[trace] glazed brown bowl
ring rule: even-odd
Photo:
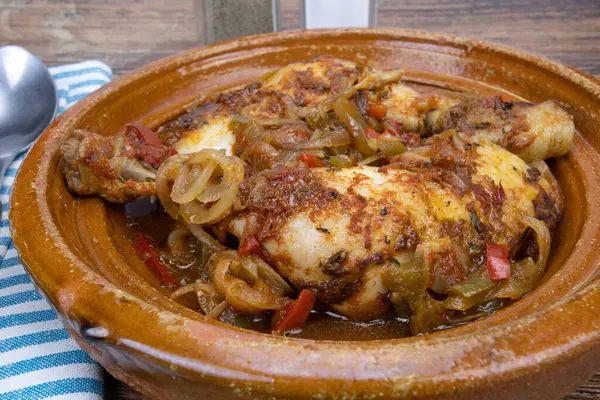
[[[329,398],[560,399],[600,369],[600,157],[600,82],[594,78],[543,58],[488,43],[442,35],[393,30],[372,29],[287,32],[245,38],[197,49],[153,64],[118,79],[78,103],[54,122],[25,159],[14,188],[10,212],[14,241],[30,274],[59,312],[73,337],[113,375],[151,398]],[[203,319],[199,314],[169,299],[159,283],[147,272],[126,239],[123,226],[108,219],[106,204],[97,198],[75,198],[68,192],[58,167],[60,141],[78,127],[111,136],[132,120],[154,127],[192,105],[203,94],[254,79],[267,70],[324,53],[350,59],[370,59],[385,67],[403,67],[409,80],[451,89],[501,94],[505,97],[538,101],[557,98],[573,113],[579,134],[569,155],[550,162],[567,198],[564,214],[555,238],[550,261],[543,283],[533,293],[506,309],[470,324],[425,336],[383,341],[343,342],[294,339],[258,333]]]

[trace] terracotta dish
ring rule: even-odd
[[[55,121],[29,153],[17,177],[12,196],[10,216],[14,241],[30,274],[60,314],[73,337],[113,375],[151,398],[371,398],[460,399],[558,399],[576,388],[600,368],[600,208],[600,81],[569,67],[502,46],[443,35],[375,29],[275,33],[216,44],[162,60],[116,80],[77,104]],[[59,169],[59,143],[77,128],[114,135],[127,123],[138,122],[153,129],[198,102],[201,95],[250,81],[271,69],[323,53],[350,60],[369,59],[386,68],[404,68],[407,80],[452,90],[494,94],[536,102],[555,99],[565,104],[574,118],[578,133],[570,153],[549,163],[565,194],[565,206],[542,284],[529,295],[505,309],[467,325],[427,335],[401,339],[346,342],[289,338],[259,333],[204,319],[202,315],[170,299],[164,289],[150,276],[125,236],[124,227],[110,219],[106,203],[98,198],[75,198],[70,194]]]

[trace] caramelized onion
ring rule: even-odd
[[[282,296],[280,290],[271,286],[260,278],[260,268],[258,271],[259,278],[254,280],[248,278],[248,275],[243,275],[246,270],[241,261],[241,257],[232,251],[228,251],[215,255],[211,261],[212,268],[211,277],[218,291],[223,294],[231,306],[237,311],[246,314],[255,314],[265,310],[272,310],[279,309],[289,302],[288,298]],[[243,276],[246,280],[240,279]]]
[[[198,281],[193,283],[183,286],[174,291],[170,296],[173,299],[192,292],[202,292],[206,294],[216,294],[216,287],[212,284]]]
[[[258,256],[254,255],[250,257],[254,264],[256,265],[258,273],[258,277],[265,280],[272,286],[280,290],[284,293],[291,293],[293,290],[281,276],[269,265]]]
[[[170,232],[167,238],[167,245],[171,254],[175,255],[187,253],[188,249],[187,243],[183,241],[190,236],[190,232],[183,228],[179,228]]]
[[[207,233],[200,225],[191,223],[187,225],[190,231],[203,246],[210,251],[217,253],[228,249],[222,244]]]
[[[381,154],[374,154],[362,160],[357,163],[358,166],[363,166],[371,164],[375,162],[384,158]]]
[[[175,180],[179,172],[184,159],[184,157],[180,155],[173,155],[162,163],[159,168],[156,175],[156,188],[158,197],[162,205],[168,213],[173,219],[177,219],[179,216],[179,205],[171,199],[172,182]]]
[[[299,120],[295,119],[271,118],[273,119],[256,119],[257,122],[263,126],[269,127],[274,126],[288,125],[293,124],[297,124]]]
[[[396,82],[400,80],[404,74],[404,70],[389,70],[385,71],[378,71],[370,72],[366,77],[356,84],[353,88],[356,91],[364,89],[371,90],[377,89],[382,87],[390,83]]]
[[[415,148],[403,153],[398,156],[393,158],[387,166],[389,168],[395,168],[404,169],[414,167],[421,167],[426,166],[431,162],[431,158],[427,156],[424,156],[414,151],[418,148]]]
[[[225,192],[222,198],[218,200],[215,204],[209,207],[206,205],[196,200],[181,205],[180,210],[181,214],[185,221],[194,224],[213,224],[228,216],[231,212],[233,204],[238,192],[237,186],[234,186]]]
[[[206,318],[211,319],[215,319],[219,317],[225,310],[229,305],[228,301],[224,300],[207,313],[205,315]]]
[[[348,132],[342,129],[338,129],[330,132],[324,132],[320,130],[316,131],[314,136],[310,141],[303,143],[296,144],[294,147],[297,149],[316,149],[326,147],[336,148],[337,147],[342,147],[351,145],[352,141]]]
[[[189,162],[182,165],[180,172],[175,181],[172,188],[171,197],[174,202],[181,204],[187,203],[195,199],[198,195],[202,193],[208,181],[211,177],[217,165],[214,161],[208,161],[203,168],[194,168]]]
[[[189,223],[195,224],[214,223],[229,215],[234,201],[238,192],[238,186],[244,176],[244,164],[239,158],[226,156],[223,150],[204,149],[199,152],[188,155],[175,155],[166,160],[160,167],[157,173],[157,194],[163,206],[175,220],[180,215]]]
[[[350,157],[346,155],[341,154],[339,155],[335,155],[330,157],[329,161],[330,161],[331,166],[336,167],[344,168],[353,166],[353,162],[351,158]]]
[[[157,179],[157,192],[162,204],[172,217],[176,218],[180,214],[189,223],[197,224],[214,223],[229,215],[234,201],[238,192],[238,186],[244,176],[244,163],[236,157],[226,156],[223,150],[205,149],[193,154],[184,156],[174,156],[169,159],[161,166]],[[172,189],[169,182],[173,182]]]
[[[242,181],[244,173],[244,166],[238,158],[226,156],[224,151],[208,150],[204,150],[193,154],[190,160],[190,164],[195,165],[210,165],[214,162],[220,167],[222,174],[218,183],[212,182],[208,182],[206,186],[196,197],[200,202],[205,203],[215,201],[223,197],[225,192],[233,185],[237,185]]]
[[[535,261],[539,268],[542,272],[545,270],[550,249],[551,241],[551,237],[548,229],[545,223],[538,219],[528,216],[523,217],[523,219],[530,228],[536,233],[539,252],[537,260]]]

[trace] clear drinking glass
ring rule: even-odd
[[[379,0],[280,0],[264,0],[203,0],[203,27],[208,44],[250,35],[278,31],[284,29],[307,29],[357,27],[372,27],[376,25],[376,12]]]
[[[281,25],[280,18],[279,0],[204,0],[204,27],[207,43],[213,43],[231,39],[255,34],[273,32],[279,30]]]
[[[301,27],[305,29],[330,28],[369,27],[375,26],[376,22],[376,18],[377,0],[300,0],[300,5]]]

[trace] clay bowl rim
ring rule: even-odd
[[[337,393],[353,391],[355,383],[368,381],[382,393],[398,393],[398,382],[429,383],[449,389],[459,381],[466,386],[472,386],[484,370],[488,381],[504,382],[529,369],[574,358],[600,344],[600,314],[593,312],[591,306],[600,306],[600,277],[591,275],[584,288],[554,304],[529,315],[492,326],[473,324],[428,336],[389,341],[357,342],[337,342],[290,339],[243,330],[220,324],[199,323],[173,313],[168,316],[170,324],[186,328],[169,332],[165,323],[160,323],[161,309],[132,296],[130,310],[106,317],[106,326],[119,340],[118,349],[137,355],[149,363],[177,369],[177,374],[196,377],[200,380],[215,379],[221,382],[237,381],[274,394],[289,393],[290,388],[317,380]],[[473,47],[534,64],[579,86],[596,99],[600,99],[600,81],[571,67],[567,67],[550,60],[501,45],[446,35],[394,29],[335,29],[312,31],[293,31],[253,36],[199,48],[154,62],[140,69],[116,79],[70,108],[49,127],[27,157],[16,179],[10,211],[15,245],[30,274],[58,309],[65,309],[65,305],[46,284],[81,279],[78,290],[101,291],[102,301],[115,303],[123,292],[80,261],[58,233],[47,198],[48,182],[56,168],[57,141],[102,99],[132,82],[206,58],[221,55],[248,47],[256,48],[295,38],[310,39],[360,36],[388,41],[430,42],[456,48]],[[132,316],[135,309],[139,320],[154,323],[152,331],[146,333],[141,343],[124,335],[134,328],[121,314],[125,312]],[[540,338],[548,333],[546,324],[558,315],[567,316],[578,322],[562,329],[564,338],[554,336],[552,344]],[[592,205],[596,213],[589,211],[579,241],[597,238],[600,221],[600,205]],[[85,314],[89,316],[94,308],[88,297],[88,303],[75,302],[68,313],[62,312],[69,324]],[[460,358],[462,364],[459,370],[445,367],[437,376],[427,369],[431,360],[437,358],[443,363]],[[215,340],[214,346],[194,349],[186,345],[178,346],[178,339],[185,343],[191,333],[199,340]],[[395,354],[409,355],[413,361],[397,366],[400,361]],[[506,341],[496,352],[489,353],[488,344]],[[583,256],[582,260],[593,262],[597,271],[600,258]],[[33,203],[36,207],[16,207],[21,199]],[[162,337],[169,337],[171,348],[161,348]],[[489,370],[491,363],[502,363],[502,368]],[[353,384],[335,389],[341,380]],[[361,364],[370,360],[372,368],[366,370]],[[512,346],[522,346],[522,353],[516,354]],[[52,268],[58,262],[65,262],[63,269]],[[597,160],[589,160],[589,167],[597,168]],[[589,196],[600,194],[589,186]],[[56,253],[56,258],[51,260],[42,256]],[[28,239],[37,245],[35,249],[28,245]],[[26,229],[34,225],[34,233]],[[502,354],[503,348],[511,354]]]

